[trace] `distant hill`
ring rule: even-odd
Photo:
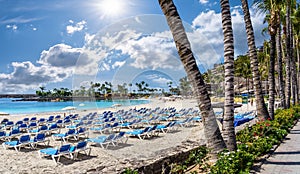
[[[38,97],[36,94],[0,94],[0,98],[33,98]]]

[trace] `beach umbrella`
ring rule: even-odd
[[[80,103],[79,106],[85,106],[85,104],[84,103]]]
[[[68,106],[63,108],[60,110],[67,111],[76,110],[76,107],[70,106]]]

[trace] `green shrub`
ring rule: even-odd
[[[222,152],[219,156],[219,158],[215,165],[211,167],[211,171],[209,171],[213,174],[236,174],[249,173],[250,169],[251,168],[253,164],[255,159],[255,155],[252,154],[244,151],[238,150],[235,152],[230,152],[226,151]]]
[[[294,125],[294,120],[300,119],[300,106],[297,106],[290,109],[282,110],[277,110],[275,116],[274,120],[269,120],[259,121],[251,127],[247,127],[237,133],[236,137],[238,150],[234,152],[229,153],[228,151],[221,153],[215,165],[211,167],[211,173],[217,174],[230,173],[234,173],[238,174],[245,173],[249,173],[249,171],[252,166],[255,159],[256,158],[263,155],[267,153],[272,149],[273,145],[277,144],[284,139],[284,137],[288,134],[288,130]]]

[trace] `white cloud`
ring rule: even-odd
[[[9,23],[21,24],[28,23],[40,20],[43,18],[25,18],[22,16],[18,16],[18,17],[7,19],[2,19],[0,20],[0,24],[11,24]]]
[[[154,75],[147,75],[146,78],[153,81],[155,83],[159,83],[157,84],[165,86],[168,82],[173,81],[167,78],[163,77],[162,77],[156,74],[152,74]]]
[[[219,56],[223,57],[223,38],[221,18],[221,13],[217,13],[212,10],[205,12],[201,12],[194,20],[192,24],[193,27],[204,36],[208,38],[205,42],[210,44],[214,49]],[[241,55],[246,53],[248,49],[247,40],[243,15],[240,5],[232,8],[232,22],[234,35],[235,51],[235,56]],[[260,34],[262,29],[264,26],[262,24],[264,16],[261,14],[253,13],[253,9],[249,9],[251,10],[251,16],[253,27],[255,31],[256,46],[262,45],[265,38]]]
[[[40,58],[36,63],[36,65],[29,61],[23,62],[13,62],[11,66],[13,70],[10,74],[0,73],[0,91],[4,93],[21,93],[24,91],[37,88],[37,86],[43,85],[49,83],[54,83],[61,82],[74,75],[78,74],[89,75],[92,73],[94,74],[98,71],[97,67],[98,65],[89,57],[94,57],[90,52],[85,51],[81,48],[72,48],[71,46],[63,44],[58,44],[51,47],[47,50],[42,51]]]
[[[132,67],[140,69],[156,69],[163,68],[176,69],[180,68],[180,63],[176,49],[170,32],[169,31],[153,33],[149,35],[143,35],[143,33],[139,32],[129,29],[125,30],[122,30],[118,32],[113,32],[95,36],[86,35],[87,44],[85,48],[94,52],[100,58],[96,59],[100,62],[100,69],[101,71],[114,69],[117,65],[107,62],[112,59],[116,59],[112,62],[119,61],[119,58],[129,57],[130,61],[128,61],[131,66]],[[100,52],[103,55],[99,55]],[[121,60],[122,63],[125,60]]]
[[[60,82],[69,77],[71,73],[71,71],[63,69],[64,68],[58,68],[44,65],[40,66],[37,66],[28,61],[24,62],[14,62],[10,65],[13,67],[13,72],[9,74],[0,74],[0,80],[1,82],[0,91],[6,93],[21,93],[27,90],[31,89],[35,89],[38,87],[37,86],[45,84],[51,82],[55,83],[56,82]]]
[[[97,39],[109,50],[115,49],[118,45],[126,45],[128,41],[133,40],[135,40],[142,36],[142,33],[137,32],[134,30],[128,29],[126,30],[122,30],[118,32],[112,34],[108,33],[107,32],[105,36],[101,36],[101,38],[95,38]]]
[[[72,25],[68,25],[66,28],[66,30],[68,34],[72,34],[76,32],[79,32],[85,29],[86,27],[86,21],[83,20],[79,22],[74,25],[73,26],[74,22],[75,21],[69,20],[69,23]]]
[[[202,4],[206,4],[210,1],[208,0],[200,0],[198,1]]]
[[[121,67],[127,62],[125,61],[116,61],[112,66],[113,69],[120,67]]]
[[[100,67],[99,68],[100,71],[110,71],[111,70],[110,65],[106,63],[102,63]]]
[[[72,48],[71,46],[63,44],[58,44],[51,47],[47,50],[42,51],[40,58],[37,62],[37,63],[53,67],[58,67],[66,69],[71,69],[75,74],[88,75],[94,75],[98,70],[98,64],[97,64],[101,58],[101,52],[97,55],[93,52],[87,50],[83,48]]]
[[[14,24],[15,25],[6,25],[7,30],[8,29],[13,29],[11,30],[16,31],[18,28],[18,26]]]
[[[87,33],[85,36],[84,40],[86,45],[90,45],[91,43],[92,40],[93,42],[95,35],[92,35]]]
[[[58,44],[49,48],[49,50],[46,50],[42,51],[40,59],[38,62],[38,63],[52,66],[57,67],[63,67],[65,68],[72,67],[76,66],[76,64],[80,55],[83,53],[83,49],[81,48],[72,48],[71,46],[63,44]],[[87,62],[82,62],[85,64],[87,64]]]
[[[144,36],[137,39],[133,39],[127,40],[122,44],[117,45],[115,49],[122,51],[122,54],[130,55],[130,57],[134,62],[130,65],[136,68],[145,69],[147,68],[154,69],[162,68],[177,69],[179,68],[181,64],[178,60],[178,55],[171,37],[169,32],[165,32],[161,33],[154,33],[148,36]]]

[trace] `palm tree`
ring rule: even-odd
[[[243,67],[242,71],[242,75],[246,80],[246,88],[249,93],[249,80],[252,76],[251,75],[251,68],[250,59],[247,58],[249,56],[245,56],[246,58],[246,59],[243,63],[242,61],[242,67]]]
[[[131,91],[132,83],[130,83],[128,84],[129,88],[129,93],[133,92]]]
[[[81,97],[85,96],[86,90],[87,89],[83,86],[80,86],[80,96],[83,96]]]
[[[143,89],[142,86],[142,84],[140,83],[135,82],[137,83],[135,84],[138,89],[138,92],[141,93]]]
[[[275,0],[277,1],[271,0],[256,0],[256,2],[255,2],[259,9],[260,10],[267,13],[266,19],[268,23],[268,31],[270,35],[270,56],[268,82],[269,80],[269,103],[268,107],[270,118],[273,119],[274,117],[275,94],[275,60],[276,52],[275,54],[276,44],[276,39],[277,29],[280,24],[280,13],[280,8],[282,4],[281,0]]]
[[[96,92],[94,89],[94,93],[96,94],[94,94],[96,98],[99,97],[100,97],[100,93],[101,89],[100,90],[101,84],[96,82],[94,85],[95,89],[96,87]]]
[[[39,87],[41,91],[40,95],[43,97],[47,94],[44,93],[44,89],[45,91],[46,87],[42,86],[40,87]]]
[[[179,86],[181,94],[186,96],[190,93],[191,89],[191,85],[190,82],[186,76],[184,77],[179,79],[180,85],[179,83],[180,88]]]
[[[294,38],[294,28],[292,19],[295,18],[296,6],[296,1],[291,1],[291,5],[290,6],[291,10],[290,25],[290,39],[291,49],[290,47],[291,53],[291,70],[292,94],[292,104],[295,105],[298,98],[297,93],[297,76],[296,63],[296,59],[294,55],[294,49],[295,45]]]
[[[290,17],[291,11],[291,0],[286,0],[286,83],[285,87],[286,99],[286,107],[289,108],[290,108],[291,89],[291,58],[292,54],[291,45],[291,29],[290,31],[291,25],[291,21]]]
[[[226,145],[226,147],[232,151],[237,149],[235,133],[234,124],[234,45],[231,18],[229,2],[228,0],[222,0],[220,1],[221,5],[222,21],[224,40],[224,57],[225,79],[225,101],[224,105],[223,128],[222,132]]]
[[[173,36],[174,41],[181,61],[183,65],[189,79],[190,79],[194,89],[194,93],[196,97],[203,121],[204,128],[204,132],[207,142],[207,147],[212,150],[211,153],[214,158],[217,158],[217,153],[224,149],[226,146],[223,139],[217,123],[215,115],[211,105],[211,101],[204,81],[198,67],[194,56],[192,52],[190,43],[188,39],[180,17],[174,4],[172,0],[158,0],[160,6],[166,18],[169,27]]]
[[[270,57],[269,74],[269,80],[268,78],[269,84],[269,102],[268,107],[269,115],[271,119],[274,119],[274,115],[275,97],[275,56],[276,38],[276,34],[269,34],[271,35],[271,42]],[[276,29],[275,32],[276,33]]]
[[[235,76],[237,80],[237,87],[239,91],[238,93],[241,94],[240,88],[241,84],[239,80],[241,79],[239,78],[246,78],[250,77],[249,73],[248,73],[250,70],[250,75],[251,73],[251,72],[250,68],[247,68],[251,66],[250,65],[250,60],[248,56],[241,55],[239,56],[238,56],[234,63],[235,71]],[[245,67],[245,63],[247,64]],[[248,65],[249,62],[249,66]],[[247,70],[249,69],[249,71]],[[247,82],[247,78],[246,81]],[[245,84],[247,85],[247,83]],[[248,71],[245,71],[246,70]]]
[[[247,35],[248,46],[250,59],[252,72],[253,78],[254,88],[256,100],[256,104],[257,112],[258,117],[262,119],[266,119],[270,117],[265,104],[261,86],[261,84],[260,75],[258,69],[258,64],[257,53],[255,44],[255,40],[254,33],[250,16],[250,14],[247,0],[241,0],[242,4],[243,14],[244,12],[244,18]]]
[[[294,13],[293,23],[294,29],[294,34],[295,40],[294,38],[295,44],[295,52],[297,60],[298,67],[295,69],[298,69],[296,77],[297,81],[298,81],[296,85],[296,103],[299,103],[299,99],[300,91],[299,92],[300,86],[300,55],[299,51],[300,47],[299,43],[300,41],[300,10],[299,3],[297,7],[297,8]]]
[[[279,15],[278,20],[277,18],[279,24],[277,29],[276,40],[276,48],[277,54],[278,72],[278,82],[280,101],[282,107],[285,108],[286,108],[286,102],[284,88],[283,70],[282,54],[282,50],[281,43],[282,42],[281,37],[281,27],[280,22],[281,24],[281,18],[280,20],[281,15]]]
[[[47,87],[42,86],[40,87],[38,88],[40,88],[42,93],[43,93],[46,88]]]

